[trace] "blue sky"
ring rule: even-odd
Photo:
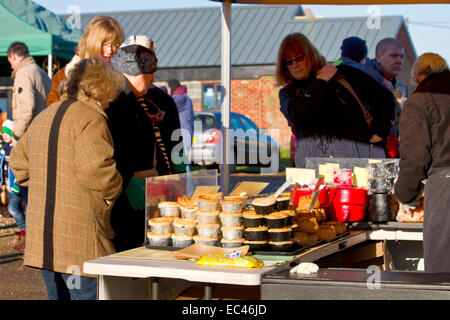
[[[409,32],[414,44],[417,54],[419,55],[425,52],[435,52],[441,54],[447,61],[450,65],[450,4],[431,4],[429,5],[390,5],[378,6],[381,15],[401,15],[408,19],[408,24]],[[93,12],[127,11],[184,8],[207,7],[220,7],[220,3],[207,0],[96,0],[33,0],[36,2],[57,14],[67,13],[67,9],[71,6],[75,5],[79,7],[82,13]],[[369,6],[364,5],[342,6],[316,5],[303,5],[304,8],[310,8],[315,16],[335,17],[370,16]],[[373,52],[368,54],[373,57]]]

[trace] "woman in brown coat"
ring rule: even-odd
[[[414,82],[418,84],[417,88],[407,100],[403,108],[400,120],[400,150],[399,175],[395,185],[394,192],[397,199],[401,202],[403,207],[414,208],[418,203],[417,198],[422,189],[422,181],[426,178],[424,202],[424,220],[423,231],[424,263],[426,272],[450,272],[450,256],[447,251],[450,246],[450,218],[449,214],[450,206],[450,72],[446,61],[436,53],[425,53],[418,58],[413,67],[411,74]]]
[[[29,188],[26,226],[27,230],[27,240],[24,264],[41,269],[50,299],[96,299],[97,279],[82,273],[83,262],[113,253],[116,251],[111,241],[114,235],[109,216],[113,203],[122,190],[122,180],[113,157],[114,151],[112,138],[107,126],[105,110],[124,85],[123,78],[102,59],[96,56],[81,61],[71,70],[62,100],[51,105],[37,116],[11,153],[10,164],[18,183]],[[79,281],[67,281],[74,272]]]

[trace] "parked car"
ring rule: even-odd
[[[247,117],[240,113],[230,112],[230,136],[232,140],[231,146],[229,154],[233,153],[231,165],[247,165],[270,166],[273,157],[278,157],[279,161],[280,150],[279,143],[267,134],[266,130],[258,128],[256,124]],[[221,164],[222,160],[223,142],[223,134],[220,110],[210,110],[194,112],[194,133],[191,151],[191,163],[207,166]]]

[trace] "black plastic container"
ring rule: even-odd
[[[294,223],[294,224],[289,225],[288,227],[290,227],[292,231],[291,238],[294,238],[295,236],[298,225]]]
[[[272,241],[268,243],[268,244],[270,251],[275,252],[285,252],[290,251],[293,246],[293,242],[291,241],[286,241],[278,242]]]
[[[394,210],[394,200],[392,194],[388,193],[389,194],[368,194],[368,215],[369,221],[374,222],[379,222],[396,221],[396,213]]]
[[[242,221],[245,228],[253,228],[257,227],[264,226],[266,225],[266,221],[265,217],[261,215],[244,213],[242,217]]]
[[[292,229],[290,228],[281,228],[279,229],[269,229],[268,232],[268,239],[269,241],[278,242],[288,241],[291,239],[292,233]]]
[[[295,211],[291,210],[286,211],[288,214],[287,225],[290,225],[295,224],[295,218],[296,214]]]
[[[265,216],[266,220],[267,227],[270,229],[273,228],[283,228],[287,226],[288,218],[288,216],[279,212],[276,212],[276,213]]]
[[[258,228],[260,229],[252,228],[246,228],[244,231],[244,236],[246,240],[253,241],[263,241],[267,240],[267,236],[268,230],[267,232],[267,227],[263,228]]]
[[[249,247],[249,251],[266,251],[267,249],[267,241],[244,241],[243,245],[248,245]]]
[[[289,196],[281,196],[283,197],[278,197],[276,200],[276,209],[279,211],[287,210],[289,208],[289,204],[290,198]]]
[[[272,197],[267,197],[269,198],[257,198],[253,200],[252,204],[254,209],[257,214],[262,215],[267,215],[273,213],[275,210],[277,203],[276,199]]]

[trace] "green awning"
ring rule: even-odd
[[[0,0],[0,56],[6,56],[10,44],[16,41],[24,42],[28,46],[31,56],[46,56],[50,54],[59,57],[69,59],[74,55],[77,43],[82,34],[82,30],[72,30],[67,27],[62,19],[58,17],[51,12],[29,0]]]

